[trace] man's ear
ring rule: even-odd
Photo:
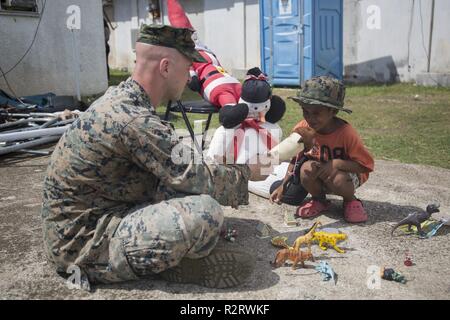
[[[169,66],[170,62],[168,58],[162,58],[159,65],[159,70],[163,78],[168,78],[169,70]]]

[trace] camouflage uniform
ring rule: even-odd
[[[201,163],[176,164],[171,158],[172,152],[179,142],[171,125],[159,119],[144,89],[136,82],[130,78],[116,87],[112,87],[72,124],[59,141],[51,158],[44,184],[42,216],[45,247],[49,260],[55,264],[59,272],[65,272],[69,266],[76,265],[91,282],[107,283],[135,279],[162,271],[178,264],[183,257],[196,258],[207,256],[217,243],[223,219],[223,213],[219,204],[227,206],[235,206],[248,203],[247,181],[251,173],[247,165],[224,166]]]

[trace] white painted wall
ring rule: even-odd
[[[109,42],[111,50],[109,61],[111,68],[131,71],[133,69],[135,62],[134,44],[141,24],[150,24],[154,21],[149,17],[148,6],[148,1],[144,0],[113,0],[113,8],[108,8],[108,15],[115,28],[116,29],[111,31],[111,37]]]
[[[11,72],[7,76],[8,81],[17,95],[29,95],[50,92],[62,95],[76,95],[71,32],[66,27],[66,21],[68,17],[66,10],[69,5],[78,5],[81,10],[81,31],[75,31],[76,39],[80,54],[81,82],[81,95],[89,95],[99,93],[107,89],[107,81],[102,10],[102,4],[100,0],[47,0],[46,7],[35,42],[31,50],[22,62]],[[31,44],[39,18],[26,16],[6,14],[0,14],[0,66],[6,72],[17,62]],[[0,74],[0,88],[9,92],[2,76]]]
[[[431,0],[344,0],[344,75],[346,79],[354,82],[373,81],[383,82],[398,81],[406,82],[422,79],[427,72],[431,11]],[[242,77],[246,70],[255,66],[260,66],[260,13],[259,0],[179,0],[185,9],[193,25],[197,30],[201,40],[215,52],[225,69],[237,77]],[[447,20],[450,15],[450,0],[436,0],[435,16],[430,65],[431,81],[444,79],[443,83],[450,82],[450,76],[445,80],[450,71],[450,29]],[[131,50],[130,35],[132,21],[138,15],[133,13],[132,4],[143,0],[114,0],[116,21],[119,27],[116,33],[116,56],[113,66],[131,68],[134,62],[134,55]],[[370,29],[367,25],[368,20],[374,13],[368,11],[370,5],[380,9],[380,28]],[[169,23],[165,13],[161,23]],[[163,13],[167,12],[164,4]]]
[[[227,0],[223,1],[211,0],[179,0],[185,10],[193,26],[197,31],[202,42],[215,52],[225,69],[237,76],[242,76],[248,68],[260,65],[259,8],[258,0]],[[136,3],[144,9],[149,1],[143,0],[114,0],[114,24],[117,28],[112,34],[110,42],[113,51],[109,60],[111,68],[133,70],[135,55],[131,46],[131,30],[138,28],[141,23],[153,23],[144,10],[140,10],[139,21],[137,18]],[[162,19],[158,23],[169,24],[166,1],[162,1]]]
[[[428,57],[432,0],[395,0],[344,0],[344,54],[345,78],[354,82],[369,81],[387,82],[392,81],[415,81],[422,75],[428,71]],[[450,36],[448,20],[450,13],[450,2],[446,0],[436,0],[430,72],[446,74],[450,74]],[[370,29],[367,24],[373,15],[370,6],[379,7],[380,28]]]

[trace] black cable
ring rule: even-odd
[[[4,72],[2,70],[2,75],[6,80],[6,77],[5,76],[17,67],[27,55],[31,49],[35,42],[42,18],[44,14],[46,4],[47,0],[43,0],[43,4],[41,12],[34,36],[32,41],[30,45],[26,51],[23,55],[19,60],[19,61],[12,66],[8,71]]]
[[[2,68],[0,66],[0,70],[1,74],[2,74],[7,86],[14,97],[23,104],[25,103],[16,95],[14,91],[10,85]]]

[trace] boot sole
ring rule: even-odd
[[[253,271],[256,263],[255,259],[247,253],[227,250],[225,251],[213,251],[209,256],[199,259],[183,259],[178,266],[166,270],[160,273],[161,277],[165,280],[178,283],[192,283],[211,288],[226,288],[238,286],[247,280]]]

